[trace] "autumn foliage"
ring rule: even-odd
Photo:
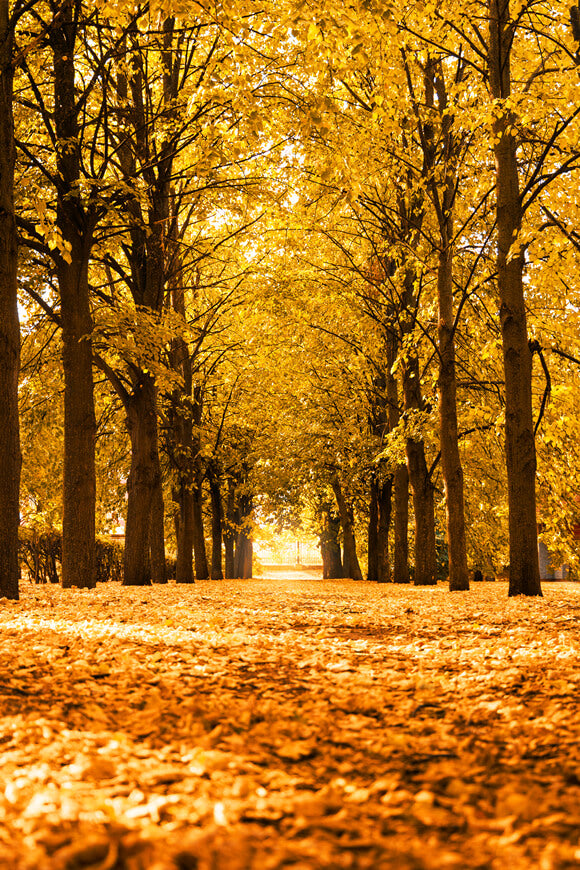
[[[286,578],[133,589],[107,583],[85,593],[25,584],[20,603],[0,602],[1,802],[0,866],[14,870],[175,870],[186,867],[223,870],[293,867],[324,868],[496,868],[570,870],[580,862],[578,672],[578,585],[548,584],[543,599],[507,601],[505,583],[476,584],[468,597],[449,596],[443,585],[423,589],[342,581],[329,583],[296,571]]]

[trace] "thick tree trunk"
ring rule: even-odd
[[[337,579],[343,577],[343,569],[341,557],[341,551],[339,539],[340,531],[340,518],[333,512],[330,504],[325,504],[321,509],[321,514],[322,528],[320,538],[320,545],[323,564],[323,579]]]
[[[127,421],[131,445],[131,468],[127,483],[128,499],[125,541],[123,584],[127,586],[142,586],[151,584],[151,571],[149,545],[149,534],[153,494],[158,483],[157,479],[158,467],[155,461],[157,450],[157,424],[155,384],[152,377],[140,371],[139,383],[134,390],[129,402]]]
[[[223,579],[222,560],[223,524],[223,512],[219,478],[214,467],[210,467],[209,472],[209,480],[211,504],[212,528],[212,537],[211,580],[219,580]]]
[[[506,453],[508,488],[510,568],[509,595],[542,596],[539,569],[536,505],[536,460],[532,410],[532,356],[528,342],[523,276],[524,262],[523,250],[512,250],[512,245],[517,245],[521,229],[522,217],[516,149],[517,143],[514,136],[515,118],[509,108],[502,110],[502,102],[509,98],[511,89],[510,56],[514,34],[510,13],[509,0],[489,0],[489,74],[491,93],[497,105],[493,127],[493,142],[496,169],[497,227],[498,238],[497,267],[505,383]]]
[[[427,467],[423,441],[407,438],[406,443],[407,466],[410,484],[412,488],[415,525],[415,562],[414,585],[433,585],[437,582],[436,567],[435,515],[434,510],[434,489]],[[406,409],[420,409],[423,405],[420,390],[420,381],[418,361],[416,355],[411,355],[403,369],[403,383]]]
[[[207,580],[209,576],[206,548],[203,518],[203,491],[201,482],[193,486],[192,494],[193,510],[193,544],[195,564],[195,572],[197,580]]]
[[[352,505],[348,502],[344,496],[340,482],[337,475],[333,475],[331,483],[338,505],[343,538],[343,575],[354,580],[362,580],[363,578],[356,550],[356,543],[354,527],[354,513]]]
[[[15,160],[13,106],[13,71],[12,62],[13,34],[9,20],[9,2],[0,0],[0,419],[2,423],[0,430],[0,596],[15,600],[19,597],[18,538],[20,474],[21,464],[18,403],[18,385],[20,354],[20,338],[17,301],[17,240],[14,204],[14,172]]]
[[[441,458],[446,500],[446,519],[449,562],[449,587],[451,591],[469,590],[464,510],[463,473],[459,450],[456,396],[455,353],[453,305],[452,252],[449,241],[452,236],[452,222],[449,209],[446,215],[446,237],[439,257],[438,280],[439,320],[438,329],[439,361],[439,410]]]
[[[96,582],[95,519],[96,487],[95,460],[96,425],[94,410],[91,336],[92,323],[88,277],[88,265],[92,244],[91,222],[80,199],[80,150],[78,124],[78,107],[75,91],[74,47],[76,30],[72,0],[65,0],[60,5],[57,25],[51,30],[54,64],[55,90],[55,124],[59,145],[56,158],[58,174],[62,185],[57,199],[56,222],[68,252],[58,252],[55,256],[60,295],[63,345],[64,396],[64,450],[62,582],[64,587],[94,587]]]

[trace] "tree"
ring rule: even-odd
[[[515,117],[510,105],[511,85],[511,58],[517,23],[511,16],[509,0],[489,0],[489,53],[488,57],[490,90],[497,107],[493,123],[493,145],[496,169],[497,223],[497,277],[500,300],[500,314],[505,378],[506,458],[508,482],[510,550],[510,578],[509,595],[541,595],[538,555],[536,502],[536,462],[532,408],[532,354],[528,340],[523,278],[524,252],[518,241],[522,228],[522,203],[520,192]]]
[[[19,599],[18,541],[20,476],[21,464],[18,401],[18,384],[20,353],[20,338],[17,302],[17,238],[14,199],[14,180],[15,158],[13,104],[14,46],[14,24],[20,3],[11,14],[9,0],[1,0],[0,5],[0,416],[2,423],[0,434],[0,595],[12,599]]]

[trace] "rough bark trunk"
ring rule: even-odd
[[[392,499],[393,479],[390,475],[389,478],[379,486],[378,495],[378,582],[384,583],[390,581],[389,540],[389,533],[392,509]]]
[[[227,486],[226,517],[226,525],[224,531],[224,546],[225,578],[235,578],[235,547],[236,527],[238,519],[236,514],[235,493],[235,483],[232,477],[228,477]]]
[[[497,266],[505,384],[505,426],[508,491],[510,568],[509,595],[542,596],[539,568],[536,505],[536,460],[532,410],[532,355],[529,347],[523,281],[524,257],[522,250],[512,250],[512,245],[517,242],[521,230],[522,216],[517,158],[514,117],[509,108],[502,109],[502,104],[511,94],[510,56],[514,35],[509,0],[489,0],[489,74],[491,93],[497,104],[493,126],[493,142],[496,172]]]
[[[19,597],[18,539],[19,517],[19,498],[21,462],[18,407],[18,383],[20,359],[20,338],[17,301],[17,240],[14,204],[14,170],[15,162],[13,105],[13,69],[12,64],[13,34],[9,18],[9,2],[1,0],[0,5],[0,418],[2,422],[0,436],[0,596],[15,600]]]
[[[407,465],[398,465],[394,474],[394,532],[393,583],[410,583],[409,567],[408,524],[409,482]]]
[[[253,508],[253,500],[250,495],[244,494],[239,497],[239,528],[236,540],[234,563],[234,576],[241,579],[250,579],[253,575],[253,546],[251,536],[251,530],[250,519]]]
[[[78,107],[75,91],[74,45],[76,36],[73,2],[65,0],[60,5],[57,24],[51,30],[54,66],[55,94],[54,118],[59,145],[56,158],[58,176],[61,181],[56,210],[56,223],[69,252],[58,252],[55,256],[61,306],[64,384],[64,450],[62,583],[64,587],[94,587],[96,582],[95,517],[96,491],[95,457],[96,423],[94,408],[91,335],[92,323],[88,277],[88,265],[92,244],[91,222],[80,199],[80,150],[78,120]]]
[[[412,490],[415,525],[415,558],[414,585],[436,585],[436,545],[435,532],[434,489],[427,467],[423,441],[407,438],[406,448],[408,475]],[[420,409],[423,403],[420,391],[419,367],[417,357],[412,353],[403,370],[403,383],[406,409]]]
[[[156,482],[152,497],[149,539],[151,566],[151,579],[153,584],[167,584],[164,522],[165,516],[161,470],[159,460],[159,454],[157,449],[155,460],[155,478]]]
[[[320,545],[323,564],[323,579],[337,579],[343,577],[343,569],[341,557],[341,552],[339,540],[340,528],[340,519],[332,511],[331,504],[325,504],[321,509],[322,530],[320,537]]]
[[[127,586],[142,586],[151,584],[151,570],[149,546],[149,535],[152,499],[157,482],[157,467],[155,461],[157,450],[157,429],[156,396],[154,380],[147,374],[139,371],[139,385],[134,388],[128,407],[127,422],[131,446],[131,467],[127,483],[128,497],[124,559],[124,575],[123,584]]]
[[[379,484],[374,473],[370,482],[369,504],[368,541],[367,580],[371,582],[378,582],[379,578],[379,531],[378,527],[379,521]]]
[[[394,471],[393,480],[394,520],[393,549],[393,583],[406,583],[410,582],[409,569],[408,521],[409,480],[407,467],[405,463],[398,463]],[[390,328],[387,334],[387,383],[388,417],[390,431],[395,429],[399,423],[400,417],[399,388],[396,375],[392,371],[399,349],[399,338]]]
[[[441,147],[436,148],[434,126],[429,123],[424,126],[426,134],[423,146],[424,166],[429,182],[429,190],[439,226],[439,250],[437,280],[438,299],[439,405],[439,430],[442,472],[446,499],[446,526],[450,591],[469,590],[467,566],[464,508],[463,474],[459,450],[456,393],[454,318],[453,311],[453,267],[454,201],[459,181],[457,167],[460,143],[455,134],[452,115],[446,114],[448,103],[444,71],[439,62],[432,57],[425,67],[425,97],[427,106],[432,110],[436,93],[440,118],[439,142]],[[437,180],[435,165],[438,153],[442,161],[444,174],[442,181]]]
[[[358,559],[356,548],[356,543],[354,527],[354,513],[352,505],[348,502],[344,496],[340,482],[336,474],[331,481],[331,485],[334,492],[339,510],[343,539],[343,576],[355,580],[362,580],[363,578]]]
[[[206,548],[203,518],[203,490],[201,482],[193,486],[193,544],[196,580],[207,580],[209,576]]]
[[[446,239],[442,239],[444,246],[439,255],[438,283],[439,321],[438,326],[439,366],[439,410],[441,458],[446,500],[446,519],[449,562],[449,587],[451,591],[469,590],[469,583],[467,561],[464,508],[463,472],[459,450],[456,395],[455,352],[453,306],[452,253],[449,241],[451,235],[451,219],[447,211]]]
[[[176,583],[194,583],[193,557],[194,531],[194,498],[191,485],[182,478],[178,490],[177,532]]]
[[[212,543],[211,576],[211,580],[219,580],[223,579],[222,561],[223,525],[223,512],[219,477],[214,467],[210,467],[208,476],[209,480],[211,504],[212,528]]]

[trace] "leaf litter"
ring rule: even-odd
[[[400,870],[475,868],[562,870],[580,866],[580,701],[579,645],[580,583],[545,584],[544,599],[508,599],[505,583],[479,585],[466,594],[450,594],[445,586],[422,588],[289,578],[143,588],[104,584],[90,591],[24,585],[20,603],[0,601],[0,867],[15,870],[249,870],[339,868],[396,868]]]

